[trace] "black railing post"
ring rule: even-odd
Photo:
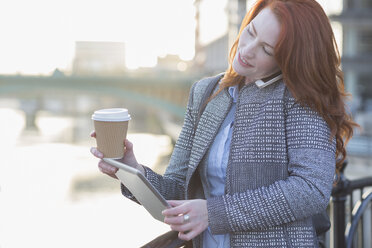
[[[332,216],[333,222],[333,229],[332,227],[333,234],[333,246],[331,247],[338,248],[345,248],[345,226],[346,228],[345,221],[345,212],[346,214],[345,208],[346,196],[336,196],[332,198],[333,206]]]
[[[347,165],[347,162],[345,161],[340,172],[338,176],[338,180],[337,185],[333,188],[332,193],[332,205],[331,214],[332,222],[331,235],[333,242],[331,242],[331,247],[336,248],[345,248],[346,246],[345,230],[346,226],[346,207],[345,209],[347,197],[349,189],[349,181],[345,177],[343,172]]]

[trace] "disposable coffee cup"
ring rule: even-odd
[[[95,111],[92,117],[96,134],[97,149],[101,152],[105,158],[119,159],[124,156],[124,141],[126,137],[128,128],[128,124],[131,119],[127,109],[123,108],[112,108],[108,109],[103,109]]]

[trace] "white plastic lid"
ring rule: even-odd
[[[111,108],[109,109],[104,109],[95,111],[93,115],[92,114],[92,119],[98,121],[108,121],[115,122],[124,121],[128,121],[132,119],[128,113],[128,110],[124,108]]]

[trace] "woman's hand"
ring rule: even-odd
[[[181,201],[177,200],[167,201],[173,207],[163,211],[162,214],[165,216],[164,221],[165,223],[170,225],[171,229],[179,232],[179,238],[187,241],[192,239],[204,231],[208,226],[208,221],[207,200],[197,199],[195,200],[185,200]]]
[[[133,145],[130,141],[126,139],[124,142],[125,142],[125,147],[124,156],[121,160],[117,160],[139,170],[143,175],[145,172],[143,166],[139,165],[137,161],[134,154],[133,149]],[[101,172],[106,174],[113,178],[117,179],[116,175],[114,174],[119,170],[115,167],[103,161],[103,155],[96,147],[92,147],[90,150],[93,155],[98,158],[101,159],[98,164],[99,169]],[[96,137],[96,133],[94,131],[89,135],[94,138]]]

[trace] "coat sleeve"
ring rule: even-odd
[[[194,131],[195,114],[194,101],[194,92],[196,83],[195,82],[191,88],[183,125],[181,132],[171,156],[170,162],[163,176],[156,173],[148,167],[144,166],[145,170],[145,176],[166,199],[171,199],[176,200],[185,198],[185,181],[191,150]],[[137,201],[126,187],[121,183],[121,190],[123,195],[128,198],[137,202]]]
[[[286,105],[286,113],[285,128],[287,141],[288,163],[288,177],[284,180],[277,181],[270,185],[263,187],[238,193],[211,198],[207,200],[210,227],[213,234],[255,230],[260,230],[307,218],[325,209],[329,202],[335,170],[335,152],[336,146],[335,139],[331,140],[329,127],[326,123],[317,113],[294,102],[293,97]]]

